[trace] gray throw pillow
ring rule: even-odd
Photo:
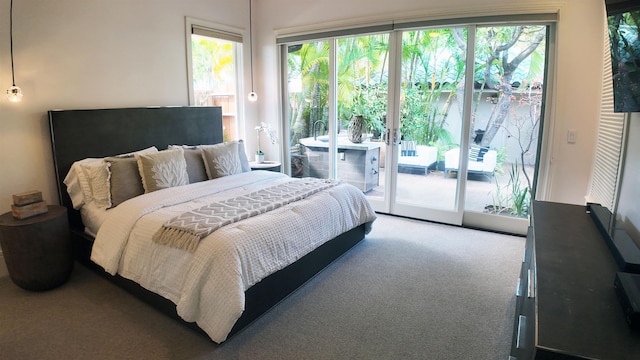
[[[184,148],[184,157],[186,161],[187,171],[189,179],[189,183],[193,183],[208,180],[208,178],[205,167],[201,151],[199,148],[194,147],[192,148]]]
[[[139,174],[137,162],[134,156],[128,157],[109,157],[104,160],[110,163],[109,167],[111,174],[110,182],[111,198],[111,206],[115,207],[121,203],[129,199],[144,193],[144,190],[141,178]]]
[[[239,153],[239,146],[237,141],[233,141],[212,145],[204,145],[200,147],[205,165],[205,167],[209,179],[214,179],[220,177],[242,173],[243,171]]]

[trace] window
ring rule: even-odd
[[[199,106],[222,106],[224,141],[237,140],[242,130],[240,112],[240,99],[239,92],[241,88],[241,62],[242,36],[239,31],[215,25],[195,23],[193,19],[187,19],[187,35],[190,46],[187,50],[188,54],[189,91],[190,105]]]

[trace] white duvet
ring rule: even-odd
[[[160,190],[131,199],[110,210],[97,234],[90,259],[113,275],[117,273],[176,303],[178,314],[186,321],[195,322],[217,343],[223,342],[244,309],[244,291],[272,273],[285,267],[336,236],[362,224],[370,224],[375,218],[375,213],[360,190],[345,183],[269,212],[231,224],[217,230],[202,240],[194,253],[157,244],[151,240],[152,235],[167,221],[187,211],[221,200],[287,181],[288,177],[280,173],[261,171],[253,171],[184,186]]]

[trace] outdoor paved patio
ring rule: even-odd
[[[445,177],[443,171],[431,171],[426,175],[418,175],[403,173],[398,174],[397,198],[399,202],[439,209],[453,209],[455,199],[457,178],[453,175]],[[485,206],[494,204],[497,197],[497,180],[501,187],[501,192],[503,196],[507,195],[505,187],[509,180],[509,173],[496,173],[494,177],[483,175],[470,175],[467,182],[465,210],[481,212],[485,211]],[[380,167],[380,181],[379,186],[366,193],[367,197],[380,199],[383,195],[385,180],[385,169]],[[521,174],[521,184],[526,187],[526,179]],[[528,167],[528,173],[533,175],[533,167]],[[505,163],[504,168],[508,169],[511,165]]]

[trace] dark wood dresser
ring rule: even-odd
[[[632,332],[626,322],[622,308],[616,296],[613,284],[618,267],[606,243],[591,217],[586,206],[534,201],[533,206],[531,224],[527,238],[518,288],[512,347],[510,359],[640,359],[640,333]]]

